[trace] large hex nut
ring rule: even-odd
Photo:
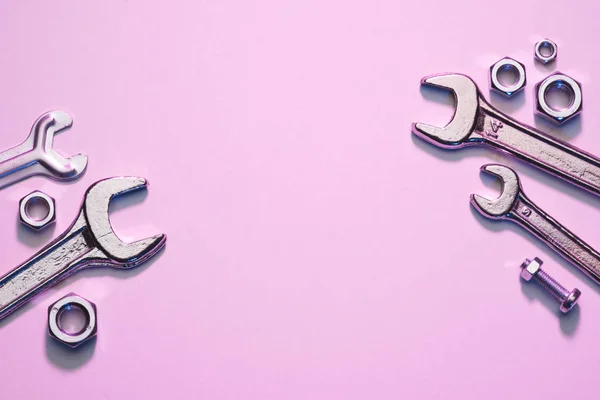
[[[522,90],[526,85],[526,70],[523,64],[509,57],[505,57],[494,64],[490,67],[490,89],[504,96],[511,97]],[[515,81],[510,84],[501,83],[500,75],[502,72],[510,69],[516,77]]]
[[[558,47],[556,43],[549,39],[544,39],[539,41],[535,44],[534,51],[534,56],[535,60],[545,64],[555,61],[557,57],[558,51]]]
[[[535,85],[535,92],[536,106],[535,110],[536,114],[558,125],[562,124],[576,116],[581,112],[583,108],[581,84],[575,80],[568,76],[559,72],[556,72]],[[554,91],[562,91],[568,96],[569,100],[568,104],[564,107],[552,106],[549,102],[549,95]]]
[[[86,342],[96,336],[97,332],[97,312],[96,305],[90,301],[71,292],[48,307],[48,327],[49,335],[60,342],[70,347],[75,348]],[[85,320],[81,328],[77,331],[70,331],[63,325],[66,313],[76,310],[84,315]]]
[[[526,260],[521,271],[521,277],[526,281],[530,281],[533,277],[541,268],[543,261],[537,257],[532,260]]]
[[[56,216],[55,210],[56,210],[55,200],[50,196],[40,191],[34,191],[21,199],[19,203],[20,221],[27,226],[35,230],[40,230],[55,222]],[[48,213],[43,219],[36,219],[29,214],[29,209],[34,203],[39,201],[44,202],[48,209]]]

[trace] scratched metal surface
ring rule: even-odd
[[[453,116],[452,97],[447,93],[419,87],[425,75],[451,71],[470,75],[499,110],[594,154],[600,154],[599,54],[590,38],[598,37],[598,3],[590,0],[566,5],[558,0],[485,3],[476,0],[403,2],[326,0],[295,2],[259,0],[53,2],[8,0],[0,2],[0,116],[0,150],[22,143],[36,118],[51,109],[65,110],[73,119],[73,127],[55,136],[55,148],[65,157],[80,153],[89,155],[88,170],[81,179],[63,184],[36,176],[0,191],[1,270],[6,272],[23,262],[73,223],[88,185],[108,176],[131,175],[149,179],[149,190],[123,198],[111,207],[111,224],[122,240],[132,241],[165,232],[168,236],[167,248],[149,262],[130,270],[92,269],[73,275],[0,323],[0,372],[3,398],[52,399],[85,394],[91,400],[144,398],[263,399],[417,399],[595,398],[600,328],[600,291],[594,283],[518,225],[487,220],[469,206],[469,194],[476,192],[491,198],[500,193],[496,180],[480,176],[479,167],[491,162],[508,164],[518,172],[529,197],[596,249],[600,199],[511,158],[482,147],[445,152],[410,134],[411,123],[419,121],[441,126]],[[98,339],[73,353],[47,337],[47,306],[71,291],[98,305]],[[581,116],[559,129],[533,116],[533,86],[556,70],[582,82],[584,106]],[[545,269],[566,287],[582,289],[581,306],[562,318],[553,299],[519,279],[518,267],[525,258],[543,258]],[[18,222],[18,200],[36,188],[57,198],[57,224],[37,235]],[[489,66],[507,55],[526,65],[528,86],[510,101],[487,91]],[[547,36],[560,46],[556,64],[534,64],[533,43]],[[493,22],[500,6],[510,13],[510,25]],[[569,19],[558,16],[568,6]],[[531,382],[553,382],[545,387]]]

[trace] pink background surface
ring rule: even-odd
[[[0,6],[0,80],[1,150],[23,141],[33,121],[44,111],[61,108],[74,118],[74,128],[58,136],[55,145],[64,155],[86,152],[91,160],[85,177],[67,185],[37,177],[0,191],[2,274],[15,267],[68,227],[76,215],[84,190],[99,178],[128,174],[144,176],[151,182],[147,195],[133,196],[112,214],[113,227],[125,241],[164,231],[168,236],[167,249],[149,263],[131,271],[96,270],[78,273],[0,323],[0,397],[4,399],[51,399],[77,396],[89,399],[173,398],[232,399],[424,399],[597,398],[600,291],[591,281],[517,226],[483,220],[469,205],[469,194],[475,191],[492,197],[500,189],[494,180],[479,177],[479,166],[495,160],[517,168],[529,197],[595,247],[600,245],[597,234],[600,200],[512,160],[485,150],[441,151],[410,135],[412,121],[442,124],[452,116],[450,95],[419,89],[421,76],[451,70],[471,75],[487,93],[487,68],[505,54],[526,63],[529,83],[524,94],[510,101],[492,95],[491,102],[511,115],[600,155],[600,87],[596,78],[600,57],[593,39],[598,37],[598,1],[579,2],[577,7],[557,1],[509,1],[484,4],[479,1],[163,1],[3,1]],[[52,302],[71,290],[94,301],[100,310],[98,340],[74,353],[46,337],[46,307]],[[532,117],[533,84],[557,68],[584,83],[584,114],[560,130]],[[565,285],[583,290],[580,308],[564,318],[543,291],[519,281],[518,266],[525,256],[545,259],[547,270]],[[36,188],[56,197],[58,212],[56,227],[34,235],[17,222],[17,200]],[[533,42],[547,36],[559,43],[559,61],[548,69],[532,62]]]

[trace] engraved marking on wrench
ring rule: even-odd
[[[600,196],[600,158],[591,155],[563,141],[559,140],[509,117],[489,104],[473,80],[467,76],[455,73],[428,76],[422,79],[420,84],[449,90],[453,92],[456,102],[456,109],[452,119],[444,128],[418,122],[412,125],[412,133],[437,146],[448,149],[456,149],[471,145],[485,145],[495,150],[513,155],[525,162]],[[502,122],[502,127],[498,124],[479,123],[490,119]],[[494,133],[494,124],[498,129]],[[502,134],[498,135],[501,128]]]

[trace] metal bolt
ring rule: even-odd
[[[560,311],[564,313],[568,312],[576,305],[581,293],[580,289],[575,288],[571,291],[569,291],[548,274],[541,268],[543,261],[536,257],[532,260],[526,259],[521,266],[521,276],[524,280],[529,281],[532,279],[540,285],[547,292],[553,297],[560,302]]]

